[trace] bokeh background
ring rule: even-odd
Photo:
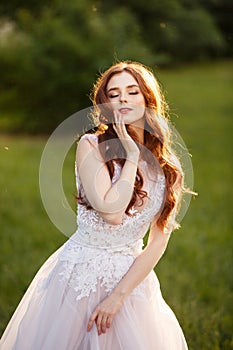
[[[199,194],[193,201],[179,231],[174,232],[164,257],[155,269],[161,282],[161,289],[166,300],[175,312],[185,333],[190,350],[208,350],[233,349],[233,330],[232,309],[233,302],[232,263],[233,242],[232,237],[232,166],[233,132],[232,113],[233,109],[232,94],[233,67],[232,58],[232,23],[233,3],[229,0],[149,0],[119,1],[107,0],[60,0],[28,1],[13,0],[8,2],[0,2],[0,216],[1,223],[0,266],[0,334],[5,327],[32,278],[45,259],[67,239],[51,223],[42,205],[39,187],[39,165],[43,149],[50,134],[62,121],[72,114],[91,105],[89,97],[91,88],[99,73],[118,60],[137,60],[152,68],[162,87],[170,107],[171,120],[183,138],[192,157],[194,172],[194,190]],[[75,192],[74,164],[75,143],[66,157],[63,169],[64,189],[72,208],[77,208],[73,196]]]

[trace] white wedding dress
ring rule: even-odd
[[[104,334],[98,336],[97,329],[95,324],[90,332],[86,331],[89,318],[96,306],[106,297],[122,278],[142,250],[143,244],[143,238],[154,215],[159,212],[163,201],[165,190],[165,178],[162,172],[157,174],[156,181],[151,181],[148,168],[145,162],[141,162],[141,169],[144,179],[144,187],[147,191],[149,197],[144,207],[133,208],[131,212],[132,216],[125,215],[121,225],[112,225],[107,223],[99,216],[97,212],[82,205],[78,205],[77,212],[78,229],[63,246],[50,256],[40,269],[34,278],[12,317],[0,341],[0,350],[188,350],[187,345],[181,328],[174,314],[162,297],[159,282],[156,275],[153,271],[127,296],[122,307],[115,317],[111,328]],[[115,163],[114,183],[120,174],[120,169]],[[83,191],[77,172],[75,163],[77,186]],[[96,143],[96,135],[84,135],[89,138]]]

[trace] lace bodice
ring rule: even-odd
[[[162,171],[150,177],[150,171],[145,161],[140,161],[140,169],[143,174],[145,190],[148,192],[148,198],[146,204],[142,209],[135,207],[131,208],[131,215],[124,214],[122,223],[118,225],[113,225],[105,222],[99,214],[93,209],[88,209],[83,205],[78,204],[77,209],[77,221],[78,229],[65,244],[64,249],[60,255],[60,259],[63,263],[62,279],[69,279],[70,283],[77,293],[77,300],[89,295],[91,291],[95,291],[98,280],[105,288],[109,292],[113,289],[127,271],[137,256],[142,251],[143,245],[143,239],[148,229],[153,217],[159,212],[163,203],[165,191],[165,178]],[[115,170],[112,182],[117,181],[121,171],[120,167],[115,163]],[[79,178],[76,163],[75,164],[76,183],[78,189],[83,191],[82,185]],[[92,137],[92,141],[96,142],[95,135],[88,135],[88,137]],[[135,293],[139,291],[143,284],[135,289]]]

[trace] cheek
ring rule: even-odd
[[[136,103],[140,105],[145,107],[146,105],[144,97],[141,95],[142,96],[138,96],[137,103],[135,100]]]
[[[117,102],[109,102],[108,104],[110,109],[112,110],[116,110],[118,107],[118,106]]]
[[[145,112],[145,107],[143,103],[141,104],[137,104],[137,108],[135,110],[137,118],[142,118],[144,116]]]

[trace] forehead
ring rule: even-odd
[[[111,77],[107,85],[107,90],[114,88],[123,88],[128,86],[137,85],[138,85],[137,81],[135,79],[130,73],[123,71],[123,72],[115,74]]]

